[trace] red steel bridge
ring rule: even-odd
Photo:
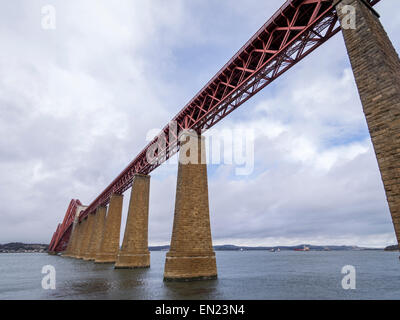
[[[108,205],[112,193],[121,194],[131,187],[134,173],[148,174],[180,150],[180,145],[178,137],[180,131],[190,129],[202,133],[213,126],[316,49],[340,31],[340,26],[335,7],[340,0],[288,0],[281,7],[240,49],[190,101],[172,120],[177,124],[177,129],[172,132],[168,123],[160,134],[165,136],[167,140],[163,147],[159,146],[155,154],[158,158],[149,162],[146,155],[151,148],[158,143],[158,136],[153,139],[106,188],[86,209],[80,212],[79,220],[94,212],[98,206]],[[71,234],[72,226],[77,206],[81,205],[80,200],[72,200],[69,206],[64,219],[58,226],[49,246],[49,251],[60,252],[65,250]],[[379,0],[362,0],[372,8]]]

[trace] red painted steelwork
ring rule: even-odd
[[[49,245],[48,251],[53,252],[59,252],[65,250],[69,240],[70,234],[72,230],[73,220],[74,222],[77,207],[82,205],[78,199],[71,200],[62,223],[58,225],[56,232],[55,232],[51,241]]]
[[[177,123],[177,134],[170,132],[169,124],[165,126],[159,136],[164,135],[167,139],[165,148],[160,147],[155,154],[159,158],[149,162],[146,156],[149,150],[158,143],[158,137],[154,138],[139,154],[88,207],[80,216],[80,221],[89,214],[94,213],[97,207],[108,204],[111,194],[116,193],[120,194],[130,188],[135,173],[148,174],[180,150],[178,135],[183,129],[192,129],[198,132],[203,132],[210,128],[237,108],[341,30],[338,21],[335,9],[336,0],[288,0],[283,5],[195,96],[172,120]],[[372,6],[381,0],[364,0]]]
[[[199,131],[207,130],[307,55],[339,31],[336,14],[333,8],[332,0],[289,0],[267,22],[200,91],[172,120],[177,122],[178,135],[182,129],[193,129]],[[153,163],[148,163],[146,155],[150,147],[158,142],[156,136],[126,168],[86,209],[81,218],[95,211],[98,206],[107,205],[112,193],[122,193],[130,187],[135,173],[148,174],[160,165],[160,161]],[[171,141],[167,140],[167,148],[159,151],[159,157],[166,160],[179,150],[179,143],[176,135]],[[170,132],[168,124],[161,133],[168,137]]]

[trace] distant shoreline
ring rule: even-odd
[[[43,253],[47,252],[48,248],[48,244],[28,244],[17,242],[12,242],[14,243],[0,244],[0,253]]]
[[[385,250],[389,247],[383,248],[373,248],[353,246],[347,246],[329,245],[325,246],[319,245],[299,244],[301,245],[289,246],[247,246],[225,245],[217,245],[213,246],[215,251],[275,251],[286,251],[303,250],[306,246],[309,250],[306,251],[368,251],[381,251]],[[163,246],[149,246],[149,251],[166,251],[170,249],[168,245]]]
[[[290,251],[308,249],[305,251],[398,251],[399,247],[395,245],[388,246],[384,248],[373,248],[353,246],[349,246],[327,245],[327,246],[303,244],[292,246],[241,246],[231,245],[217,245],[213,246],[215,251],[271,251],[275,252],[280,251]],[[15,242],[12,243],[0,244],[0,253],[43,253],[48,251],[48,244],[30,244]],[[162,246],[149,246],[150,251],[169,251],[169,245],[164,245]]]

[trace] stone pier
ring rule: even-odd
[[[63,256],[68,257],[73,257],[73,250],[75,242],[76,242],[78,229],[78,222],[79,216],[78,212],[76,212],[72,227],[71,235],[68,243],[67,248]]]
[[[81,259],[85,259],[86,257],[88,248],[93,226],[94,216],[91,214],[89,214],[86,219],[85,217],[86,222],[85,223],[86,225],[84,230],[85,230],[82,238],[80,252],[79,258]]]
[[[398,242],[400,243],[400,62],[399,57],[379,20],[378,16],[363,2],[359,0],[344,0],[335,7],[342,24],[343,35],[352,67],[362,104],[381,174]],[[345,28],[344,23],[348,21],[349,7],[343,7],[349,5],[355,7],[356,19],[355,29]]]
[[[81,212],[87,208],[87,206],[78,206],[76,210],[73,228],[70,240],[69,241],[67,252],[66,256],[74,258],[76,258],[77,254],[77,250],[79,242],[79,238],[82,231],[80,227],[82,223],[79,223],[79,216]]]
[[[99,251],[96,256],[95,263],[115,263],[118,254],[119,248],[119,244],[120,232],[122,209],[123,199],[123,195],[113,194],[111,196],[106,219],[104,229],[103,235]]]
[[[80,259],[84,258],[83,257],[84,249],[84,242],[86,237],[88,224],[88,218],[84,218],[80,223],[80,226],[79,237],[77,245],[77,252],[75,258]]]
[[[75,235],[72,239],[72,243],[71,250],[69,256],[70,257],[75,258],[77,254],[77,245],[79,241],[80,231],[80,224],[78,220],[75,227]]]
[[[85,258],[85,260],[95,260],[96,256],[100,249],[100,247],[103,235],[105,222],[106,217],[107,207],[103,206],[101,206],[97,208],[93,225],[93,229],[90,240],[89,245],[88,252]]]
[[[127,220],[122,247],[119,252],[115,268],[141,268],[150,267],[150,253],[148,249],[148,224],[149,198],[150,176],[146,175],[136,174],[134,177],[132,187]]]
[[[90,246],[92,235],[94,231],[94,228],[96,217],[94,214],[89,214],[87,224],[88,222],[87,230],[85,236],[83,245],[82,250],[83,253],[81,255],[82,259],[87,260],[89,260],[89,254]]]
[[[174,217],[173,228],[170,249],[166,256],[164,275],[164,281],[185,281],[192,280],[213,279],[217,279],[217,271],[215,255],[212,245],[212,239],[210,226],[208,192],[207,169],[205,158],[205,151],[204,138],[200,137],[195,134],[187,134],[183,137],[186,142],[182,143],[179,155],[179,160]]]

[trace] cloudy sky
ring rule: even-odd
[[[63,219],[70,199],[77,198],[88,205],[145,145],[149,130],[163,127],[281,5],[283,0],[257,1],[210,0],[92,1],[15,0],[2,2],[0,13],[0,171],[0,243],[15,241],[48,243],[58,223]],[[212,235],[215,244],[282,245],[303,243],[383,246],[396,243],[395,236],[377,164],[341,34],[332,39],[217,125],[215,129],[255,128],[254,171],[250,175],[237,177],[233,165],[209,165],[209,192]],[[172,228],[177,166],[168,163],[152,173],[150,202],[149,240],[152,245],[169,243]],[[385,0],[375,8],[381,13],[381,19],[398,52],[400,48],[400,17],[396,11],[397,0]],[[42,29],[42,7],[49,4],[56,8],[56,30]],[[128,191],[125,195],[125,204],[129,199]],[[126,218],[126,204],[122,221]]]

